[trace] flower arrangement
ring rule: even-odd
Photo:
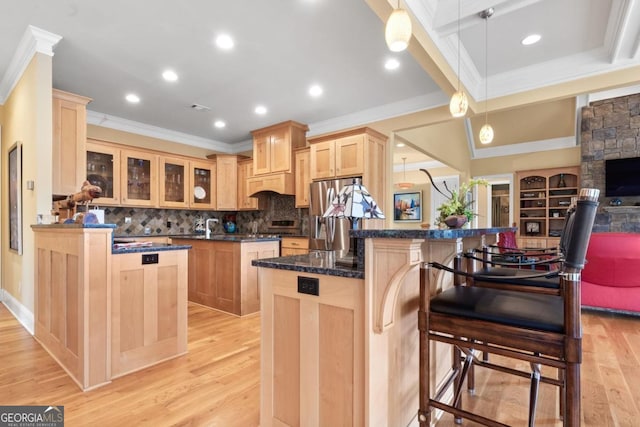
[[[448,199],[447,201],[442,203],[437,209],[440,214],[436,220],[436,224],[446,224],[451,226],[447,218],[454,216],[463,216],[467,218],[463,223],[471,220],[476,215],[471,208],[474,201],[466,196],[475,185],[488,185],[488,181],[484,179],[472,179],[460,185],[459,189],[450,190],[447,186],[445,181],[444,185],[446,193],[441,190],[436,186],[430,173],[424,169],[420,169],[429,176],[432,186],[437,191]]]

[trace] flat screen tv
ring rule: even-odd
[[[635,158],[611,159],[605,161],[605,196],[612,197],[635,196],[640,195],[640,156]]]

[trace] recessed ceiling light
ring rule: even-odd
[[[401,148],[405,146],[405,144],[400,142],[401,143],[396,143],[396,147],[397,147]]]
[[[254,112],[259,115],[263,115],[267,113],[267,109],[265,106],[259,105],[260,106],[256,106]]]
[[[393,58],[390,59],[388,59],[385,63],[385,69],[390,70],[394,70],[400,67],[400,63],[397,59]]]
[[[220,48],[226,50],[232,49],[234,46],[234,42],[232,38],[227,34],[220,34],[216,39],[216,45]]]
[[[309,94],[313,97],[318,97],[323,94],[323,90],[321,86],[316,84],[317,85],[312,85],[309,89]]]
[[[129,103],[139,103],[140,101],[140,97],[132,93],[129,94],[127,94],[125,98]]]
[[[223,121],[221,120],[217,120],[214,122],[214,126],[217,128],[224,128],[226,125],[227,124]]]
[[[541,35],[537,34],[533,34],[526,36],[521,42],[521,44],[526,46],[531,45],[536,43],[541,40]]]
[[[178,80],[178,76],[176,72],[172,70],[168,69],[169,70],[165,70],[162,74],[162,76],[165,80],[170,82],[174,82]]]

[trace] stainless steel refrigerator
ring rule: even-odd
[[[353,178],[346,178],[312,182],[310,186],[309,231],[310,235],[309,246],[309,250],[335,250],[338,257],[348,252],[350,243],[349,234],[350,223],[348,219],[327,218],[323,218],[323,214],[331,204],[334,198],[345,185],[349,185],[353,182]]]

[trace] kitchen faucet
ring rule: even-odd
[[[210,222],[216,224],[219,222],[217,218],[208,218],[205,223],[205,238],[209,239],[211,237],[211,233]]]

